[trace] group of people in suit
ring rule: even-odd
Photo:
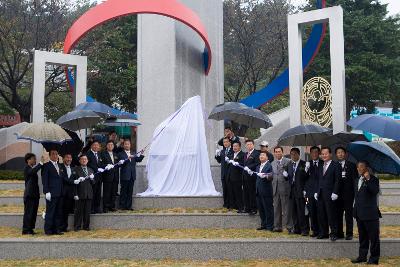
[[[289,157],[284,157],[284,149],[279,146],[275,147],[273,158],[268,155],[266,149],[254,150],[254,140],[247,139],[245,143],[247,152],[242,152],[239,138],[233,134],[232,130],[228,127],[225,131],[225,137],[218,143],[223,145],[223,150],[217,150],[215,159],[221,164],[221,178],[224,200],[224,207],[231,209],[236,209],[238,213],[247,213],[253,216],[258,211],[261,221],[261,226],[256,230],[267,230],[275,232],[281,232],[285,229],[291,234],[296,234],[334,241],[340,239],[353,240],[353,217],[357,222],[360,246],[359,257],[351,262],[367,262],[368,249],[370,248],[370,257],[367,263],[378,264],[380,252],[379,235],[379,220],[380,214],[377,199],[379,191],[379,181],[371,172],[367,162],[361,161],[355,164],[348,160],[346,148],[342,147],[337,147],[334,152],[337,160],[333,160],[333,152],[330,147],[311,147],[309,152],[310,160],[306,161],[302,160],[300,149],[295,147],[291,148]]]
[[[59,155],[57,149],[50,149],[48,162],[44,163],[43,159],[36,164],[36,156],[30,152],[25,155],[26,166],[24,170],[25,184],[24,201],[23,234],[35,234],[34,230],[35,226],[40,196],[38,180],[38,173],[41,169],[41,176],[46,203],[46,207],[44,231],[46,235],[62,234],[68,230],[68,215],[74,213],[74,223],[73,227],[74,231],[85,230],[90,230],[90,214],[112,212],[118,209],[127,210],[132,210],[132,199],[134,183],[136,179],[136,162],[141,162],[145,156],[141,154],[135,154],[131,149],[131,139],[125,139],[118,148],[112,138],[114,133],[110,133],[109,138],[105,145],[105,150],[101,151],[100,141],[94,140],[89,144],[90,149],[77,155],[78,159],[74,164],[73,155],[69,153],[62,154],[62,163],[59,162]],[[119,194],[119,206],[116,205],[116,198]],[[117,192],[120,184],[120,193]]]

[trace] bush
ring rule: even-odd
[[[4,170],[0,170],[0,180],[24,180],[24,176],[22,171]]]

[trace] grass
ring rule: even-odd
[[[1,180],[0,178],[0,184],[16,183],[18,183],[23,184],[24,182],[24,180],[18,180],[14,179],[6,180]]]
[[[12,227],[0,227],[0,238],[36,238],[59,239],[73,238],[104,239],[229,239],[252,238],[265,238],[270,239],[285,238],[310,239],[310,237],[304,237],[297,235],[290,235],[286,232],[280,233],[275,233],[267,231],[258,231],[254,229],[98,229],[90,231],[81,231],[77,232],[71,231],[61,236],[45,236],[42,229],[38,229],[35,231],[39,234],[32,236],[21,235],[21,229]],[[400,226],[381,226],[380,231],[380,238],[400,238]],[[355,228],[354,233],[357,238],[357,231]]]
[[[9,189],[7,190],[0,190],[0,197],[22,197],[24,193],[24,190],[22,189]]]
[[[205,267],[214,266],[237,267],[242,266],[251,267],[274,266],[284,267],[291,266],[297,267],[304,266],[316,267],[323,266],[340,266],[344,267],[355,266],[364,266],[362,265],[355,265],[351,263],[349,259],[328,259],[306,260],[291,259],[261,260],[212,260],[206,261],[184,260],[173,260],[169,259],[157,260],[126,260],[108,259],[104,260],[90,259],[74,259],[51,259],[11,260],[0,260],[0,265],[5,267],[24,266],[41,266],[45,267],[72,266],[87,267],[96,266],[100,267],[111,266],[119,267],[124,266],[134,267],[139,266],[149,266],[160,267],[173,266],[177,267],[190,266],[203,266]],[[385,257],[380,259],[380,266],[400,266],[400,257]]]

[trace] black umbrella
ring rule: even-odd
[[[336,146],[334,145],[341,146],[347,146],[349,143],[357,141],[368,141],[368,139],[364,136],[366,135],[361,134],[346,132],[340,132],[326,138],[322,144],[325,146]]]
[[[53,143],[42,143],[43,147],[48,151],[54,149],[58,151],[60,155],[70,154],[74,155],[78,155],[81,151],[84,145],[82,141],[76,133],[67,129],[63,129],[68,133],[72,140],[66,141],[65,142],[61,144]]]
[[[278,140],[278,144],[284,146],[308,146],[321,145],[326,138],[332,135],[332,130],[328,128],[325,128],[321,126],[313,124],[303,125],[291,128],[284,132]]]
[[[246,109],[250,108],[246,105],[241,103],[235,102],[225,102],[214,107],[209,116],[208,119],[219,120],[223,120],[228,119],[229,121],[231,115],[231,111],[235,110]]]
[[[56,123],[65,129],[68,129],[72,131],[75,131],[83,129],[90,128],[96,125],[101,119],[101,117],[94,112],[93,111],[85,110],[74,110],[70,112],[69,112],[58,119]]]

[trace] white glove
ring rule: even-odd
[[[76,179],[78,180],[74,180],[74,184],[77,185],[80,183],[80,179]]]
[[[105,170],[110,170],[115,167],[113,166],[115,165],[109,164],[108,164],[105,168]]]
[[[121,160],[117,163],[120,165],[122,165],[125,161],[126,160]]]
[[[338,199],[338,195],[334,193],[332,193],[331,197],[332,201],[334,201]]]
[[[306,191],[303,191],[303,195],[306,196]]]
[[[80,181],[78,182],[82,182],[86,180],[85,179],[84,177],[80,177],[78,180]]]
[[[220,156],[220,152],[221,152],[218,148],[216,151],[216,155],[219,156]]]
[[[49,192],[45,194],[45,196],[46,200],[51,201],[51,193]]]
[[[105,170],[102,168],[98,168],[98,170],[97,170],[99,173],[103,173]]]
[[[318,193],[315,193],[314,195],[314,199],[318,201]]]
[[[234,166],[239,166],[239,163],[235,161],[232,163]]]
[[[94,174],[90,174],[89,177],[89,178],[93,180],[94,178]]]
[[[78,196],[74,196],[74,200],[79,200],[79,197]]]
[[[254,173],[253,171],[249,170],[248,173],[251,177]]]
[[[248,166],[244,167],[244,171],[249,172],[251,170],[247,167]]]
[[[265,178],[266,176],[266,174],[262,173],[257,173],[257,176],[261,178]]]
[[[285,178],[288,177],[288,174],[286,170],[284,172],[283,170],[283,175]]]
[[[229,164],[233,164],[234,162],[234,160],[229,160],[228,162]]]
[[[310,167],[310,162],[307,161],[305,165],[305,172],[309,172],[308,171]]]
[[[225,162],[229,162],[229,159],[226,155],[225,160]]]

